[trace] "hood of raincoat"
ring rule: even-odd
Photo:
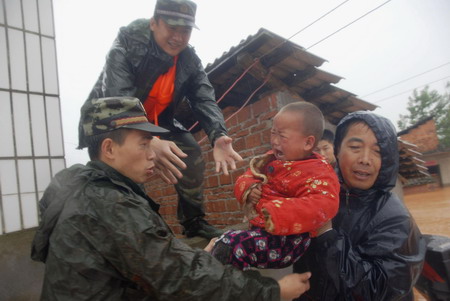
[[[340,146],[350,124],[359,120],[365,122],[371,129],[374,133],[380,148],[382,162],[378,177],[374,184],[370,190],[375,190],[387,192],[391,190],[396,184],[399,167],[399,158],[397,137],[394,125],[386,118],[367,111],[358,111],[350,114],[343,118],[339,123],[336,130],[334,145],[336,158]],[[339,169],[339,163],[336,168],[337,168],[340,179],[342,182],[342,175]]]
[[[391,122],[385,118],[370,112],[358,111],[345,116],[337,126],[335,140],[335,152],[337,153],[350,124],[356,121],[365,122],[375,134],[380,148],[382,162],[379,174],[373,186],[366,190],[341,188],[339,212],[333,220],[333,229],[312,240],[311,246],[306,256],[311,257],[299,262],[312,272],[311,288],[300,300],[413,300],[413,287],[421,271],[425,254],[425,243],[418,228],[403,202],[391,190],[396,184],[399,162],[396,131]],[[303,271],[300,264],[293,270],[299,272]],[[338,170],[339,176],[342,182],[342,173]]]

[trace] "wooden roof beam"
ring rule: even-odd
[[[259,81],[263,82],[270,73],[271,73],[270,68],[268,69],[259,61],[247,72]],[[238,55],[237,61],[239,65],[245,70],[255,62],[255,58],[248,53],[242,53]],[[271,74],[268,83],[272,88],[280,90],[289,90],[289,87],[282,81],[277,78]]]

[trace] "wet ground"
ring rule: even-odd
[[[450,237],[450,187],[446,187],[438,190],[429,192],[405,195],[404,199],[406,206],[407,206],[423,234],[433,234],[446,236]],[[425,301],[426,299],[416,291],[415,296],[417,301]]]
[[[410,211],[423,234],[436,234],[450,237],[450,187],[446,187],[438,190],[429,192],[409,195],[405,195],[404,200],[406,205]]]

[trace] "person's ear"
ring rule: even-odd
[[[150,25],[150,30],[153,31],[154,31],[155,27],[157,26],[157,22],[153,16],[150,20],[149,27]]]
[[[307,151],[312,151],[315,146],[315,137],[311,135],[307,137],[306,136],[305,146],[304,144],[304,149]]]
[[[107,138],[103,140],[101,144],[101,153],[104,158],[110,159],[110,160],[114,158],[114,151],[115,145],[114,141],[110,138]]]

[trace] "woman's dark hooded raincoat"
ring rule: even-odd
[[[419,230],[410,214],[403,203],[391,190],[396,184],[399,162],[396,132],[393,126],[387,119],[368,112],[355,112],[342,119],[337,128],[335,142],[335,150],[338,150],[350,121],[356,119],[364,121],[374,132],[381,150],[382,162],[379,175],[373,186],[369,190],[346,189],[341,185],[340,206],[337,216],[333,220],[333,229],[312,240],[308,255],[293,269],[300,272],[306,268],[312,272],[311,289],[299,300],[413,300],[413,287],[421,271],[425,254],[425,243]],[[342,175],[340,175],[342,185]]]

